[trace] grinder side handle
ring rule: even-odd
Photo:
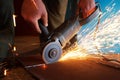
[[[49,35],[50,34],[46,26],[44,26],[40,20],[38,20],[39,26],[42,32],[42,35],[47,38]]]

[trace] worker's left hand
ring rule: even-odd
[[[21,13],[24,19],[32,24],[35,28],[37,32],[41,33],[41,31],[38,24],[38,20],[41,19],[41,21],[42,21],[44,26],[48,26],[48,16],[46,8],[43,2],[41,1],[43,0],[24,0],[21,11]]]

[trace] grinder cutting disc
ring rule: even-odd
[[[49,43],[45,46],[43,50],[42,57],[44,61],[46,64],[53,63],[57,61],[58,61],[59,57],[60,58],[62,51],[61,45],[57,42],[51,42]]]

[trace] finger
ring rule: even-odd
[[[33,24],[33,25],[38,33],[41,33],[41,31],[37,20],[36,20],[32,22]]]
[[[47,28],[48,24],[48,16],[46,12],[42,17],[41,15],[41,19],[45,27],[46,26]]]

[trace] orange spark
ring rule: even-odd
[[[70,48],[62,54],[66,54],[62,56],[60,60],[61,61],[67,60],[70,59],[85,59],[86,58],[88,54],[85,54],[88,52],[86,50],[81,47],[81,48],[77,45],[74,46]]]

